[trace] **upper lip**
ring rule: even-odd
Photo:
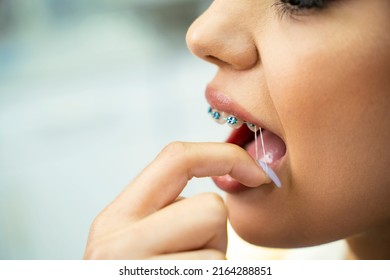
[[[208,86],[205,93],[206,99],[211,107],[221,112],[224,112],[239,118],[242,120],[253,124],[264,129],[268,129],[267,125],[260,120],[255,117],[237,103],[230,98],[222,92],[209,86]]]

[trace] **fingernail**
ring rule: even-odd
[[[278,177],[271,167],[267,166],[266,163],[260,160],[257,161],[260,166],[267,175],[274,183],[278,188],[281,188],[282,186],[280,179]]]

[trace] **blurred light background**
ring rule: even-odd
[[[185,33],[191,22],[210,4],[210,0],[0,0],[0,259],[82,259],[90,225],[93,219],[166,144],[174,140],[189,141],[222,141],[230,130],[225,126],[219,126],[209,119],[204,94],[205,85],[213,76],[216,68],[193,57],[185,47]],[[217,191],[209,179],[203,179],[190,183],[184,192],[185,197],[204,191]],[[242,251],[242,243],[234,243],[238,252]]]
[[[191,22],[210,4],[209,0],[0,0],[0,259],[78,259],[82,257],[91,221],[166,144],[174,140],[191,141],[221,141],[229,129],[218,126],[208,118],[204,93],[205,85],[212,78],[215,68],[193,57],[186,48],[185,33]],[[206,178],[187,188],[184,195],[216,189]]]

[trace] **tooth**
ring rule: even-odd
[[[226,121],[224,115],[224,113],[222,113],[216,110],[212,110],[210,113],[212,117],[216,122],[220,124],[224,124]]]
[[[243,122],[243,121],[240,120],[236,117],[231,115],[226,118],[226,120],[227,124],[232,127],[236,129],[240,128],[242,126]]]
[[[255,125],[251,123],[247,123],[247,126],[251,131],[256,132],[259,128]]]

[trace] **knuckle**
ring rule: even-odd
[[[104,225],[104,221],[102,221],[102,217],[103,213],[101,213],[93,220],[90,227],[89,236],[95,237],[100,235],[102,230],[103,230],[105,226]]]
[[[221,226],[225,227],[226,225],[227,217],[228,215],[226,207],[224,202],[222,198],[218,195],[214,193],[204,193],[206,194],[202,194],[204,202],[205,207],[205,211],[206,211],[210,214],[209,216],[211,220],[212,223],[216,226]]]
[[[181,152],[186,149],[186,143],[184,142],[178,141],[174,141],[165,146],[166,147],[162,150],[166,153],[169,153],[176,154]]]
[[[218,194],[214,193],[205,193],[201,195],[203,196],[203,198],[207,204],[207,206],[211,208],[211,210],[218,211],[225,211],[225,205],[223,200]]]
[[[173,142],[164,147],[161,153],[161,155],[165,156],[169,158],[176,157],[182,155],[183,155],[188,148],[188,146],[185,142],[175,141],[177,142]]]

